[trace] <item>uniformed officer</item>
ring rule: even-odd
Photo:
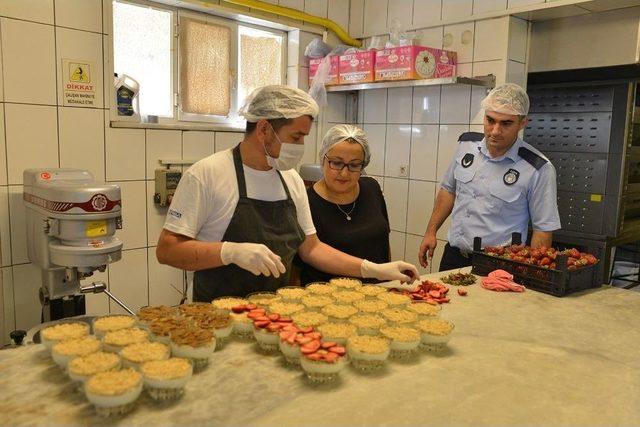
[[[448,216],[452,215],[451,223],[439,270],[442,271],[471,265],[470,253],[473,248],[474,237],[482,237],[483,247],[510,244],[512,232],[520,232],[525,241],[530,220],[532,225],[531,247],[550,246],[552,242],[552,232],[560,228],[560,223],[556,195],[556,175],[554,167],[544,155],[518,137],[518,132],[526,126],[529,102],[526,92],[518,85],[509,83],[494,88],[481,103],[484,113],[484,134],[470,132],[462,135],[454,159],[445,173],[436,200],[419,252],[419,262],[425,268],[437,245],[436,233]]]

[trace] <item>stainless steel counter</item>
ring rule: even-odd
[[[232,342],[214,356],[209,369],[194,376],[183,399],[172,405],[156,405],[143,395],[135,411],[121,418],[103,420],[95,415],[92,408],[39,344],[0,352],[0,424],[58,425],[63,424],[92,424],[155,425],[160,424],[219,425],[492,425],[640,425],[640,293],[607,287],[560,299],[529,290],[521,294],[490,292],[476,285],[468,288],[468,297],[459,297],[452,288],[452,302],[444,307],[442,315],[457,325],[447,351],[438,355],[423,353],[415,360],[404,363],[390,362],[384,371],[367,375],[346,368],[339,383],[317,387],[308,384],[301,371],[286,367],[279,356],[267,356],[259,354],[252,343]]]

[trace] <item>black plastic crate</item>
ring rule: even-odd
[[[584,266],[575,270],[567,270],[567,255],[560,255],[556,258],[557,270],[547,269],[538,266],[502,258],[484,253],[481,249],[481,239],[476,237],[474,241],[474,248],[472,266],[472,273],[477,275],[484,276],[497,269],[501,269],[513,274],[515,282],[521,284],[530,289],[560,297],[583,290],[602,286],[598,277],[596,265]],[[514,233],[511,244],[521,244],[519,233]]]

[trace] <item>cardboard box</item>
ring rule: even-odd
[[[339,59],[339,84],[352,84],[372,82],[374,81],[376,50],[370,50],[368,51],[361,51],[351,54],[341,55]]]
[[[379,50],[376,54],[375,71],[375,81],[386,81],[454,77],[456,74],[457,56],[455,52],[422,46],[404,46]]]
[[[337,85],[339,82],[339,56],[335,55],[329,56],[330,64],[329,79],[326,83],[326,85]],[[309,64],[309,70],[308,74],[309,78],[309,86],[311,86],[314,78],[317,72],[319,66],[323,59],[324,58],[317,58],[315,59],[310,59]]]

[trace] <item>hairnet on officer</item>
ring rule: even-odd
[[[493,111],[498,113],[523,116],[528,114],[530,104],[528,95],[523,88],[516,84],[511,83],[507,83],[492,89],[486,97],[482,100],[481,106],[484,110]]]
[[[341,142],[349,139],[354,141],[360,145],[364,152],[363,168],[369,164],[370,158],[370,152],[368,140],[366,133],[361,128],[347,124],[338,124],[329,129],[322,140],[322,145],[319,153],[322,160],[324,157],[332,147]]]
[[[305,92],[299,89],[282,85],[268,85],[256,89],[246,98],[245,103],[237,113],[249,122],[257,122],[262,119],[268,120],[275,119],[291,119],[307,115],[315,118],[319,112],[319,108],[316,102]]]

